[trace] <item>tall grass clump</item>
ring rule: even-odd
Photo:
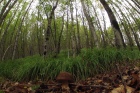
[[[114,68],[116,63],[121,62],[125,62],[135,60],[140,59],[140,51],[136,49],[131,50],[129,49],[124,49],[108,48],[96,48],[92,49],[84,49],[82,50],[80,55],[81,57],[84,61],[85,62],[88,64],[88,68],[90,68],[87,70],[90,70],[95,73],[90,73],[90,75],[101,73],[105,71],[109,71]]]
[[[96,74],[106,72],[104,71],[109,71],[115,67],[115,64],[119,62],[119,63],[124,62],[140,59],[140,51],[136,49],[131,50],[129,49],[119,49],[119,50],[115,48],[96,48],[92,49],[82,49],[80,54],[78,56],[74,57],[70,57],[68,58],[65,54],[67,53],[64,51],[60,54],[58,58],[49,58],[45,59],[41,56],[37,55],[19,59],[15,60],[11,60],[3,62],[0,63],[0,76],[2,76],[13,80],[20,81],[40,79],[44,80],[55,79],[55,78],[61,71],[65,71],[69,72],[73,74],[77,80],[96,75]]]

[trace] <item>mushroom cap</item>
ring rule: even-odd
[[[68,72],[60,72],[56,79],[58,82],[62,82],[67,81],[71,83],[74,82],[74,78],[72,74]]]

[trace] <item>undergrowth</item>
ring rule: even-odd
[[[135,60],[140,59],[140,51],[136,49],[132,50],[128,49],[120,49],[120,50],[113,48],[104,48],[106,49],[100,48],[96,48],[92,49],[82,49],[80,54],[76,57],[74,58],[72,57],[68,58],[67,59],[66,54],[59,53],[61,54],[59,55],[64,55],[66,56],[59,56],[59,58],[51,58],[45,59],[42,57],[38,55],[28,57],[15,60],[11,60],[2,62],[0,62],[0,76],[5,77],[12,80],[19,81],[28,80],[26,81],[40,79],[44,80],[55,79],[55,78],[61,70],[62,71],[66,71],[72,73],[76,78],[77,79],[83,79],[86,77],[94,76],[96,74],[101,73],[107,71],[109,71],[114,68],[116,63],[119,62],[130,62],[131,60]]]

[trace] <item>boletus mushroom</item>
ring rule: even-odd
[[[60,72],[56,79],[57,82],[61,83],[61,85],[62,91],[66,91],[69,92],[70,91],[69,84],[69,83],[73,83],[74,82],[74,78],[72,74],[68,72]]]

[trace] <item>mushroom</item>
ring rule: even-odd
[[[69,92],[70,91],[69,84],[70,83],[74,82],[74,78],[71,73],[67,72],[60,72],[56,79],[57,82],[61,83],[61,85],[62,91],[66,91]]]

